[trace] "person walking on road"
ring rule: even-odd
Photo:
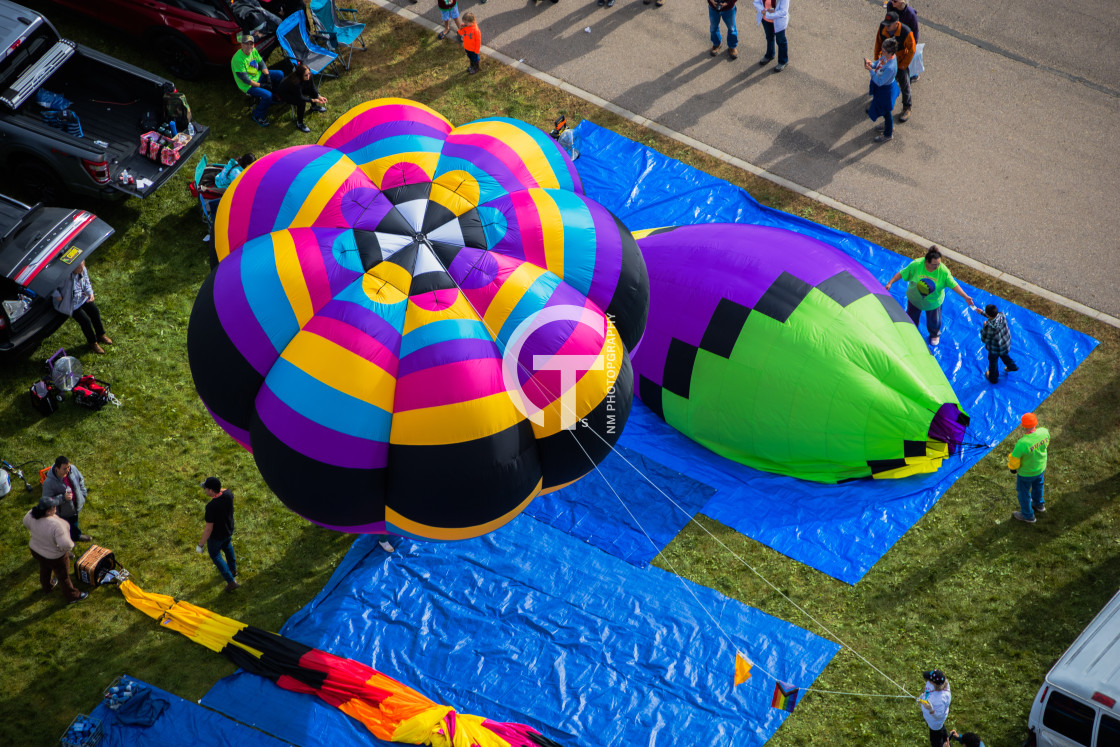
[[[786,34],[789,15],[789,0],[753,0],[753,4],[756,10],[757,23],[763,27],[767,43],[767,52],[759,62],[759,66],[764,66],[774,59],[776,41],[778,62],[773,72],[781,72],[788,64],[788,46]]]
[[[709,10],[710,34],[712,45],[710,56],[717,56],[722,45],[720,26],[721,21],[726,25],[729,55],[731,59],[737,59],[739,54],[737,50],[738,38],[736,23],[736,17],[737,11],[736,6],[737,0],[707,0]]]
[[[232,545],[232,535],[234,531],[233,500],[233,492],[227,489],[223,490],[220,479],[216,477],[208,477],[201,485],[205,493],[210,499],[206,506],[204,517],[205,525],[196,550],[201,554],[205,548],[214,564],[227,584],[224,590],[231,593],[240,586],[235,579],[238,573]]]
[[[870,85],[869,90],[872,100],[866,112],[874,123],[881,115],[885,123],[881,126],[882,132],[873,139],[878,143],[888,142],[893,139],[893,109],[898,90],[895,75],[897,71],[897,63],[896,58],[897,42],[891,38],[882,45],[879,58],[874,61],[864,58],[864,68],[870,72]]]
[[[972,298],[963,291],[949,270],[942,262],[942,254],[935,246],[931,246],[923,258],[915,260],[894,275],[884,288],[889,291],[892,284],[900,279],[906,279],[909,284],[907,291],[907,314],[917,327],[922,312],[926,311],[926,321],[930,344],[934,346],[939,344],[941,325],[941,308],[944,301],[946,288],[950,288],[967,301],[970,307],[975,306]]]
[[[916,42],[914,32],[899,20],[899,14],[891,9],[886,14],[885,19],[881,23],[875,39],[874,54],[877,59],[880,54],[882,43],[889,38],[895,38],[899,44],[897,55],[897,69],[896,80],[899,84],[903,105],[903,109],[899,116],[899,122],[905,122],[911,117],[912,99],[912,94],[910,82],[909,65],[913,59],[916,49]]]
[[[1050,440],[1049,430],[1038,426],[1038,417],[1033,413],[1026,413],[1021,418],[1021,426],[1027,432],[1016,443],[1008,457],[1008,466],[1011,472],[1016,474],[1017,492],[1020,510],[1012,513],[1013,518],[1028,523],[1036,523],[1035,513],[1046,512],[1046,505],[1044,501],[1044,475],[1047,465],[1047,451]]]

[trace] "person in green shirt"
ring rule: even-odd
[[[885,287],[889,291],[892,284],[900,279],[906,279],[909,284],[907,291],[907,314],[917,327],[922,312],[926,311],[926,321],[930,344],[935,346],[939,343],[941,324],[941,308],[944,301],[946,288],[950,288],[967,301],[970,307],[974,308],[973,299],[963,291],[948,269],[942,262],[942,254],[935,246],[931,246],[923,258],[915,260],[894,275]]]
[[[1022,415],[1021,424],[1027,433],[1017,441],[1008,458],[1008,466],[1011,472],[1017,474],[1017,491],[1020,510],[1012,513],[1013,518],[1028,523],[1036,523],[1035,513],[1046,511],[1043,494],[1044,486],[1044,475],[1047,464],[1047,450],[1050,440],[1048,429],[1039,427],[1037,416],[1032,413]]]
[[[278,71],[270,71],[255,47],[256,39],[252,33],[244,33],[239,36],[240,48],[231,58],[231,67],[236,83],[241,90],[259,100],[252,114],[253,121],[264,128],[270,125],[266,115],[274,101],[272,89],[283,80],[283,74]]]

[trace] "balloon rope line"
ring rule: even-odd
[[[596,472],[604,482],[632,520],[638,527],[659,556],[663,559],[688,593],[729,643],[734,647],[735,641],[698,597],[670,559],[662,553],[655,540],[649,535],[641,521],[628,506],[618,491],[587,452],[576,437],[575,442],[593,464]],[[821,694],[829,694],[894,699],[913,699],[912,695],[894,695],[856,692],[836,691],[807,687],[800,689],[804,692],[815,692]],[[757,572],[747,564],[732,551],[720,542],[723,547],[779,593],[804,614],[811,619],[813,618]],[[781,679],[757,663],[752,661],[753,666],[775,681],[781,682]],[[616,452],[633,469],[643,476],[652,486],[653,484],[649,477],[628,461],[620,453]],[[655,485],[654,485],[676,508],[684,513],[680,506]],[[858,656],[860,655],[849,646],[841,642],[842,646]],[[886,678],[905,692],[907,691],[888,677]],[[859,656],[874,669],[879,670],[869,663],[864,657]],[[825,626],[818,621],[814,620],[819,625],[826,630]],[[830,635],[836,636],[830,632]]]

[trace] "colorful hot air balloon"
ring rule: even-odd
[[[752,225],[712,224],[636,232],[651,277],[650,319],[634,361],[640,399],[677,430],[727,458],[764,471],[829,483],[864,477],[892,478],[933,471],[960,445],[968,421],[947,379],[902,308],[866,269],[843,253],[819,241],[788,230]]]
[[[512,119],[487,119],[457,127],[421,103],[383,98],[353,108],[334,123],[317,144],[284,149],[253,163],[226,193],[216,214],[215,248],[220,264],[200,289],[191,318],[187,345],[196,389],[218,424],[253,453],[262,476],[286,506],[318,524],[348,532],[390,532],[436,540],[478,536],[509,521],[535,496],[577,480],[603,458],[622,431],[633,395],[628,350],[641,336],[648,307],[648,277],[639,251],[628,230],[603,207],[583,196],[577,173],[563,151],[543,132]]]

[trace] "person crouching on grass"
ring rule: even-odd
[[[478,72],[480,63],[481,35],[473,12],[468,11],[462,15],[463,26],[458,30],[469,62],[468,74],[472,75]]]

